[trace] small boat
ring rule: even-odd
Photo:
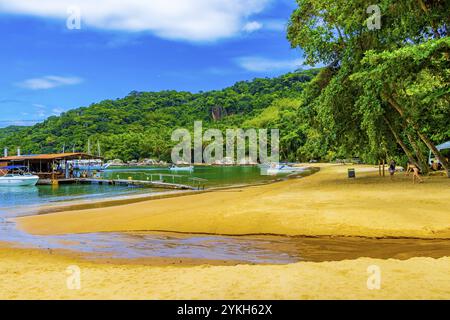
[[[103,171],[107,169],[111,166],[111,163],[105,164],[100,160],[76,160],[72,162],[68,162],[70,166],[71,164],[74,170],[83,171]]]
[[[0,171],[7,173],[1,176],[0,177],[0,187],[5,186],[11,187],[12,186],[35,186],[39,180],[39,176],[33,175],[28,172],[28,167],[18,166],[8,166],[6,167],[0,167]]]
[[[185,167],[179,167],[174,165],[174,166],[169,167],[170,172],[171,171],[178,172],[192,172],[194,171],[194,167],[193,166]]]
[[[268,166],[261,166],[261,171],[263,175],[271,175],[284,174],[288,174],[305,171],[304,170],[306,169],[303,167],[293,167],[288,165],[278,164],[273,163],[267,167]]]

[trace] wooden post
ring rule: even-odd
[[[379,171],[379,176],[381,177],[382,176],[381,167],[381,161],[380,159],[378,165],[379,169],[378,167]]]
[[[382,163],[382,169],[383,177],[385,177],[385,161],[383,158]]]
[[[54,180],[55,176],[54,171],[54,159],[52,162],[51,168],[52,166],[51,170],[52,168],[51,181],[52,185],[54,185]]]

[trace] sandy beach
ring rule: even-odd
[[[162,231],[232,235],[267,234],[319,236],[323,235],[346,236],[387,237],[450,238],[450,221],[448,213],[450,209],[450,179],[443,177],[427,178],[425,183],[413,185],[410,177],[405,177],[403,173],[399,173],[392,182],[388,177],[378,177],[377,168],[366,166],[357,166],[357,179],[347,179],[347,166],[325,166],[319,172],[307,178],[294,179],[267,185],[234,189],[137,203],[113,207],[39,215],[17,219],[20,228],[34,234],[57,234],[118,231]]]
[[[250,265],[228,266],[207,266],[181,267],[171,266],[151,267],[140,265],[89,263],[79,259],[36,250],[0,249],[0,299],[450,299],[450,258],[433,259],[429,258],[414,258],[406,261],[370,259],[365,258],[336,262],[308,263],[299,263],[280,266],[256,266]],[[381,269],[381,286],[379,290],[368,290],[367,283],[369,275],[367,269],[374,264]],[[75,265],[80,269],[81,290],[70,290],[67,286],[68,275],[66,269]]]
[[[425,178],[425,183],[413,185],[411,179],[400,173],[393,179],[378,177],[377,169],[369,166],[356,166],[357,180],[349,180],[346,175],[348,166],[330,166],[324,165],[319,173],[305,178],[289,180],[269,185],[233,189],[137,203],[113,207],[47,214],[16,219],[21,229],[34,234],[56,234],[119,231],[163,231],[236,235],[265,234],[321,236],[402,237],[433,239],[450,239],[450,203],[450,179],[442,177]],[[0,250],[0,298],[19,299],[242,299],[450,299],[450,255],[441,258],[415,257],[407,260],[360,258],[350,260],[321,262],[302,262],[283,265],[210,265],[206,262],[199,265],[159,265],[127,264],[116,261],[88,261],[78,256],[41,250],[19,249],[3,246]],[[66,283],[68,275],[65,269],[74,265],[80,268],[81,290],[68,290]],[[381,284],[379,289],[369,290],[367,283],[370,276],[367,269],[374,265],[380,270]]]

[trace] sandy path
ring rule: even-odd
[[[450,179],[443,177],[426,178],[425,184],[412,185],[411,179],[399,173],[393,181],[379,177],[373,167],[357,166],[357,180],[346,179],[347,166],[324,166],[320,172],[307,178],[290,180],[274,184],[185,196],[176,198],[156,200],[113,207],[65,212],[16,219],[20,228],[35,234],[56,234],[113,231],[133,231],[144,230],[237,235],[248,234],[325,235],[388,237],[450,238]]]

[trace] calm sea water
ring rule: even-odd
[[[131,177],[136,180],[142,180],[153,179],[159,179],[159,174],[163,174],[162,178],[167,182],[173,182],[187,184],[193,184],[188,178],[197,178],[206,179],[205,186],[211,187],[237,185],[271,181],[274,177],[262,175],[259,167],[255,166],[235,166],[225,167],[201,166],[200,167],[196,167],[192,173],[179,171],[180,172],[172,172],[166,168],[145,167],[125,168],[117,168],[105,171],[102,175],[104,178],[111,179],[127,179]],[[163,175],[174,175],[179,176],[174,178],[168,177]]]
[[[42,236],[32,235],[17,229],[15,223],[9,218],[30,214],[34,212],[31,208],[65,202],[94,199],[100,199],[140,194],[151,194],[168,191],[163,189],[155,189],[120,186],[98,185],[62,185],[54,186],[18,187],[14,188],[0,187],[0,241],[5,241],[19,246],[50,249],[66,249],[110,256],[118,258],[149,258],[153,257],[192,258],[245,261],[251,263],[290,263],[299,259],[285,252],[265,246],[266,241],[255,242],[255,249],[248,240],[236,238],[192,235],[184,237],[159,234],[96,233],[55,236]],[[206,187],[213,187],[267,182],[275,178],[267,176],[261,176],[259,167],[196,167],[194,172],[171,172],[167,169],[151,167],[122,167],[103,172],[102,177],[106,179],[125,179],[144,180],[159,179],[159,174],[164,175],[174,174],[178,177],[163,177],[166,182],[172,182],[188,184],[193,182],[188,179],[195,177],[208,180],[204,183]]]
[[[16,187],[0,187],[0,213],[11,210],[17,211],[18,207],[26,206],[47,205],[54,203],[82,200],[110,198],[130,195],[145,194],[154,194],[160,192],[166,192],[167,190],[160,189],[102,185],[62,185],[56,186]],[[105,171],[101,174],[104,179],[127,179],[131,177],[134,180],[151,180],[153,175],[153,180],[160,180],[160,173],[165,182],[172,182],[193,185],[191,178],[196,178],[207,179],[207,181],[201,183],[208,187],[226,186],[240,184],[251,184],[273,180],[273,177],[267,176],[261,176],[259,167],[196,167],[193,173],[185,172],[172,172],[165,168],[143,167],[121,167]],[[178,176],[174,177],[163,176],[171,174]]]

